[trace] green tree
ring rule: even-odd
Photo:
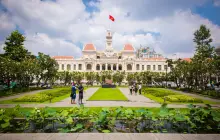
[[[25,37],[20,33],[16,30],[17,31],[14,31],[6,38],[4,50],[5,50],[5,54],[4,55],[8,57],[12,60],[14,60],[20,62],[24,59],[28,57],[30,57],[30,53],[28,53],[28,52],[24,47],[24,45]]]
[[[101,81],[101,77],[99,73],[100,72],[96,72],[95,77],[96,83],[99,85]]]
[[[129,85],[133,83],[132,82],[136,81],[135,80],[134,74],[132,73],[127,73],[126,79]]]
[[[210,30],[204,25],[201,25],[199,30],[195,31],[194,35],[194,39],[193,39],[196,44],[196,51],[194,57],[192,58],[192,62],[195,72],[195,84],[196,88],[199,87],[202,89],[205,87],[214,71],[213,58],[214,60],[215,55],[214,46],[213,48],[210,44],[212,41]]]
[[[116,72],[112,75],[113,79],[114,84],[115,83],[118,83],[119,87],[120,86],[125,76],[125,72],[122,72],[118,71]]]
[[[93,85],[93,83],[95,80],[96,76],[94,72],[87,72],[86,71],[85,76],[87,80],[87,83],[91,85]]]
[[[38,82],[37,83],[38,86],[43,79],[44,83],[47,83],[48,80],[52,80],[56,75],[58,68],[58,63],[48,55],[46,55],[42,53],[38,53],[37,63],[36,66],[39,67],[37,70],[36,78]]]

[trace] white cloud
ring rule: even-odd
[[[26,40],[26,41],[24,45],[28,48],[29,51],[34,52],[34,53],[36,56],[38,52],[44,52],[42,53],[48,54],[52,56],[57,55],[67,55],[71,56],[80,57],[81,56],[81,52],[80,48],[72,43],[69,42],[61,38],[52,38],[47,35],[48,34],[41,33],[37,33],[39,34],[32,36],[34,35],[28,34]]]
[[[216,6],[220,6],[220,0],[214,0],[214,5]]]

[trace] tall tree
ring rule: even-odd
[[[194,35],[194,39],[193,39],[196,44],[196,51],[194,57],[193,56],[192,62],[195,72],[195,84],[196,88],[199,87],[203,89],[204,89],[210,78],[213,73],[214,66],[213,63],[213,59],[215,56],[214,46],[213,48],[210,43],[212,42],[211,34],[209,29],[204,25],[201,25],[199,30],[195,31]]]
[[[17,31],[14,31],[6,38],[4,50],[5,50],[5,54],[3,54],[13,60],[20,62],[27,57],[30,56],[30,52],[29,54],[28,52],[24,47],[24,45],[25,37],[20,33],[16,30]]]
[[[38,82],[37,86],[38,85],[40,84],[41,80],[44,80],[44,83],[47,83],[48,79],[50,81],[54,76],[55,78],[58,68],[58,63],[48,55],[46,55],[42,53],[38,53],[37,63],[36,66],[40,68],[37,71],[36,77],[38,81]]]

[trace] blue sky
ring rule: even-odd
[[[215,6],[212,0],[209,1],[205,3],[205,4],[201,6],[197,6],[191,10],[195,13],[198,14],[203,17],[208,19],[215,24],[220,25],[220,8],[219,6]]]
[[[201,24],[205,24],[211,31],[213,40],[212,46],[220,46],[220,16],[220,0],[152,0],[92,0],[19,0],[19,4],[16,0],[0,0],[0,33],[0,53],[3,52],[4,40],[10,33],[12,31],[16,29],[26,36],[25,47],[29,49],[32,53],[43,52],[52,55],[70,55],[76,57],[80,57],[83,46],[87,43],[93,43],[97,50],[105,50],[105,39],[106,29],[110,28],[114,34],[113,39],[113,45],[114,49],[119,50],[123,49],[124,44],[128,43],[132,44],[134,48],[138,48],[141,45],[153,47],[158,52],[162,54],[166,57],[172,56],[175,52],[180,57],[190,57],[194,54],[195,46],[193,42],[193,34],[197,28],[198,29]],[[115,22],[110,21],[108,17],[110,13],[115,18]]]

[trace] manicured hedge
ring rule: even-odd
[[[207,95],[213,97],[220,98],[220,92],[218,92],[214,90],[206,90],[208,91],[203,91],[199,94]]]
[[[199,99],[185,95],[168,95],[170,96],[166,96],[166,100],[172,102],[185,102],[198,103],[202,103],[204,102],[200,99]]]
[[[172,91],[166,90],[159,88],[146,88],[145,91],[145,93],[150,94],[157,97],[162,97],[170,95],[176,95],[178,94]]]
[[[47,101],[56,97],[62,96],[66,94],[70,94],[71,90],[70,88],[61,88],[59,89],[55,89],[44,91],[41,92],[33,95],[28,95],[18,98],[12,100],[15,102],[42,102]]]
[[[145,88],[144,91],[145,94],[149,94],[152,95],[151,99],[158,101],[162,103],[164,100],[165,99],[167,100],[165,101],[172,102],[177,102],[194,103],[203,103],[203,100],[189,96],[185,95],[183,95],[179,93],[165,89],[157,88]],[[146,97],[150,98],[149,96]],[[155,99],[156,98],[158,99]]]

